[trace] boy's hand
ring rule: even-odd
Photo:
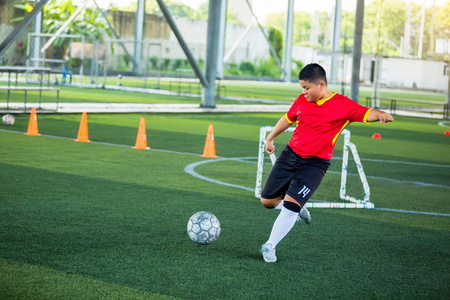
[[[388,122],[393,122],[394,120],[394,118],[388,113],[387,113],[384,112],[379,115],[379,119],[380,123],[384,124]]]
[[[274,153],[275,147],[273,144],[273,140],[267,140],[266,143],[265,150],[267,154],[272,155],[270,154]]]
[[[388,122],[393,122],[394,120],[394,118],[390,114],[380,110],[376,109],[371,109],[369,112],[369,113],[367,121],[370,122],[380,121],[380,123],[384,124]]]

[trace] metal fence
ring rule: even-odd
[[[200,86],[183,52],[164,24],[163,18],[151,20],[159,30],[151,36],[146,36],[142,42],[136,42],[132,37],[129,21],[133,19],[133,13],[127,13],[127,29],[121,28],[121,20],[109,20],[123,38],[112,38],[105,36],[103,40],[89,39],[83,35],[62,34],[45,48],[45,52],[39,51],[55,37],[51,34],[35,34],[35,26],[28,26],[1,57],[0,65],[12,67],[17,66],[51,68],[51,73],[48,84],[100,87],[133,87],[145,89],[165,89],[176,94],[191,93],[200,94]],[[449,75],[450,64],[445,60],[391,57],[366,53],[362,57],[360,75],[360,102],[399,114],[405,110],[435,117],[448,117],[449,88],[450,84]],[[342,28],[341,40],[344,44],[344,52],[340,53],[327,52],[331,44],[331,25],[334,21],[332,16],[332,7],[326,16],[312,14],[310,32],[302,32],[296,41],[303,43],[313,35],[317,37],[313,42],[322,43],[321,47],[293,47],[293,59],[304,63],[317,62],[323,65],[329,74],[335,74],[330,83],[337,92],[349,95],[352,68],[351,64],[352,58],[349,34],[350,30],[346,27]],[[249,24],[232,25],[234,33],[227,31],[224,48],[224,56],[232,55],[235,69],[246,60],[246,55],[253,57],[261,56],[261,60],[251,61],[256,65],[260,64],[271,55],[269,49],[258,52],[267,43],[255,24],[256,30],[249,30]],[[178,19],[179,25],[184,32],[186,41],[202,69],[205,55],[206,35],[202,37],[197,32],[203,33],[206,22]],[[23,1],[0,2],[0,41],[5,40],[18,24],[12,20],[26,12],[13,6]],[[31,72],[18,73],[18,80],[29,84]],[[237,75],[225,77],[235,79],[260,79],[262,75],[246,76]],[[226,96],[226,83],[221,82],[218,86],[217,95]],[[364,37],[372,42],[381,39],[380,34],[372,36],[370,32]],[[341,20],[344,26],[351,18],[352,12],[346,12]],[[3,72],[0,76],[0,85],[6,85],[8,80]],[[331,70],[333,56],[337,62],[337,71]],[[389,5],[385,5],[384,13],[389,14]],[[430,16],[421,12],[427,23]],[[243,7],[248,11],[247,2],[242,1]],[[119,19],[119,13],[109,15]],[[5,95],[0,94],[0,101],[4,101]],[[320,23],[320,31],[313,23]],[[246,32],[253,33],[244,39]],[[135,57],[135,53],[141,53],[140,57]],[[230,51],[235,47],[240,47],[235,51]],[[61,102],[66,95],[61,94]],[[281,78],[270,77],[275,81]],[[281,33],[285,25],[281,24]],[[368,10],[367,14],[374,13]],[[241,44],[235,44],[239,40]],[[162,82],[165,77],[169,78]]]

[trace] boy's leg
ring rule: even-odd
[[[297,218],[300,211],[300,207],[296,201],[290,196],[286,195],[285,201],[283,201],[283,205],[280,213],[275,221],[269,238],[266,243],[262,245],[261,251],[266,262],[276,262],[277,259],[275,253],[275,249],[277,245],[289,232],[295,224],[297,222]]]
[[[261,202],[266,208],[270,209],[274,209],[281,210],[281,209],[283,202],[283,196],[280,196],[273,199],[269,199],[263,198],[261,196]]]
[[[299,213],[301,208],[299,204],[290,196],[287,195],[280,213],[275,221],[269,238],[267,242],[271,244],[274,249],[277,245],[287,234],[290,231],[297,221],[297,217]]]
[[[293,175],[296,171],[292,164],[293,162],[289,155],[290,148],[286,147],[281,153],[271,170],[264,185],[263,189],[261,193],[261,201],[263,205],[267,208],[272,209],[276,209],[281,210],[283,203],[283,199],[290,184]]]
[[[261,201],[266,208],[277,210],[282,210],[282,209],[284,202],[283,198],[285,198],[281,196],[275,199],[269,199],[261,198]],[[304,205],[301,209],[296,222],[303,221],[307,224],[311,224],[311,217],[309,212],[306,208]]]
[[[263,257],[266,262],[276,262],[275,249],[277,245],[289,232],[295,224],[298,215],[301,209],[310,198],[319,185],[329,165],[329,162],[317,163],[309,164],[300,169],[291,182],[286,195],[285,195],[283,207],[273,226],[269,239],[262,247]]]

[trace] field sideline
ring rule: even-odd
[[[279,246],[279,263],[265,265],[258,250],[267,237],[277,214],[262,207],[251,191],[199,179],[185,172],[186,167],[196,163],[195,172],[209,179],[252,189],[255,183],[256,166],[251,159],[244,162],[241,158],[257,157],[259,127],[276,123],[281,114],[258,114],[178,115],[148,115],[142,114],[88,115],[90,143],[75,143],[81,115],[38,115],[39,131],[43,136],[25,136],[29,115],[18,115],[14,127],[0,126],[0,157],[2,189],[0,212],[0,298],[48,298],[227,299],[368,298],[420,298],[447,299],[450,294],[449,274],[450,206],[448,195],[450,176],[449,138],[436,120],[400,117],[392,124],[353,124],[349,127],[370,182],[373,200],[377,208],[389,208],[397,211],[341,209],[311,209],[313,224],[297,224],[291,233]],[[197,247],[186,235],[186,222],[198,210],[212,211],[222,223],[222,234],[213,245]],[[217,159],[201,158],[208,124],[214,124]],[[152,150],[133,150],[140,117],[145,117],[148,143]],[[402,213],[397,210],[432,213],[437,215]],[[384,138],[378,140],[370,138],[376,131]],[[336,146],[335,156],[340,157],[342,151]]]

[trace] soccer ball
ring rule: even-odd
[[[191,216],[188,222],[187,227],[187,231],[189,236],[195,243],[204,245],[213,243],[219,237],[221,229],[220,223],[216,216],[209,212],[204,211],[200,211]]]
[[[8,126],[12,126],[13,125],[15,121],[15,117],[14,116],[10,114],[5,114],[7,115],[4,115],[2,119],[4,124]]]

